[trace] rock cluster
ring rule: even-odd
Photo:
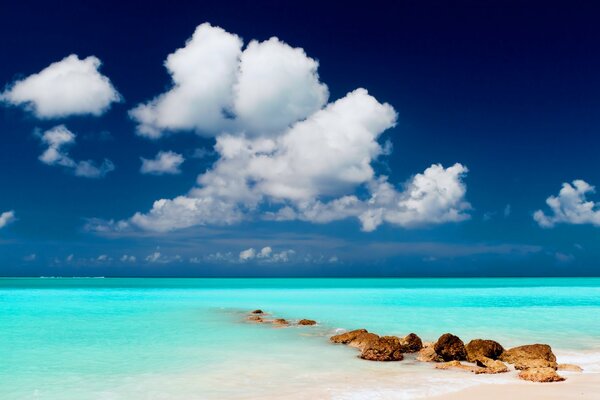
[[[401,361],[404,357],[403,353],[411,353],[418,352],[422,347],[422,343],[420,338],[416,334],[412,333],[402,338],[394,336],[382,336],[369,332],[365,328],[352,331],[330,337],[331,342],[336,343],[345,344],[351,347],[355,347],[361,351],[359,357],[366,360],[377,361]]]
[[[363,329],[358,329],[330,336],[331,343],[343,344],[360,350],[360,359],[375,361],[402,361],[406,353],[417,353],[415,360],[436,363],[435,369],[457,369],[479,374],[493,374],[509,372],[508,363],[519,371],[518,378],[535,382],[558,382],[566,379],[557,373],[557,370],[579,372],[583,371],[579,366],[570,364],[558,364],[550,346],[546,344],[534,344],[515,347],[507,350],[496,341],[485,339],[475,339],[466,344],[457,336],[446,332],[435,343],[424,342],[414,332],[403,337],[391,336],[381,336]],[[270,318],[262,310],[258,309],[249,313],[247,321],[255,323],[269,323],[277,327],[284,327],[292,325],[303,326],[313,326],[317,324],[314,320],[302,319],[294,323],[282,318]]]

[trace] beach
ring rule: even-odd
[[[600,280],[589,278],[555,278],[547,279],[0,279],[0,354],[0,398],[5,399],[229,399],[312,398],[343,399],[492,398],[594,398],[600,383],[600,321],[592,316],[600,313]],[[426,341],[435,341],[442,333],[453,332],[466,342],[476,338],[494,339],[506,347],[543,342],[551,345],[559,363],[580,364],[584,373],[558,371],[567,381],[554,383],[535,383],[518,380],[515,370],[505,374],[477,375],[463,371],[435,369],[433,363],[422,363],[409,353],[399,362],[374,362],[359,359],[357,349],[330,343],[330,336],[359,327],[383,335],[405,335],[413,331]],[[293,322],[306,317],[317,321],[317,325],[276,328],[271,325],[250,323],[245,319],[255,307]]]

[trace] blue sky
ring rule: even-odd
[[[457,2],[373,2],[360,6],[341,8],[332,3],[230,2],[219,1],[115,5],[105,2],[47,4],[28,2],[3,6],[0,123],[0,275],[215,276],[512,276],[598,275],[600,212],[598,153],[600,149],[600,37],[594,4],[566,2]]]

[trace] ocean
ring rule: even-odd
[[[377,363],[358,359],[356,349],[330,344],[327,337],[344,329],[364,328],[379,334],[403,336],[413,331],[426,341],[434,341],[442,334],[450,331],[463,339],[486,338],[497,340],[506,348],[527,343],[550,343],[560,362],[578,363],[589,373],[600,372],[600,278],[344,279],[187,279],[139,278],[1,278],[0,283],[0,399],[105,400],[325,398],[336,399],[404,399],[429,397],[481,383],[503,383],[516,378],[509,374],[490,376],[468,374],[462,371],[439,371],[408,356],[403,362]],[[289,320],[307,318],[319,321],[317,326],[280,328],[245,322],[246,313],[257,308]]]

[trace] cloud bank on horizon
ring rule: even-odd
[[[328,102],[329,93],[326,85],[319,80],[318,63],[299,48],[294,48],[274,37],[261,43],[253,39],[244,49],[242,40],[236,35],[206,23],[199,26],[184,46],[168,56],[165,65],[172,78],[173,86],[166,92],[132,109],[129,114],[138,124],[138,134],[153,139],[178,131],[194,131],[200,135],[214,137],[219,158],[210,170],[198,176],[196,185],[186,194],[170,199],[158,199],[149,212],[139,212],[124,221],[96,221],[88,227],[98,231],[136,229],[164,232],[200,225],[229,225],[254,217],[275,220],[297,220],[322,223],[353,217],[359,220],[364,231],[373,231],[384,222],[405,227],[461,221],[469,218],[470,204],[465,200],[466,186],[463,180],[468,170],[458,163],[448,168],[435,164],[411,178],[400,191],[383,176],[377,176],[371,163],[389,151],[378,142],[382,133],[396,124],[397,114],[391,105],[379,102],[362,87],[333,102]],[[362,187],[369,193],[361,198],[354,193]]]

